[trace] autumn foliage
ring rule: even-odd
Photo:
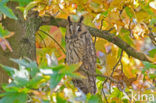
[[[97,93],[94,95],[81,93],[83,92],[75,87],[72,82],[72,78],[83,78],[83,76],[76,72],[81,63],[72,65],[65,64],[65,35],[66,29],[62,26],[54,25],[42,25],[36,33],[36,53],[37,57],[35,62],[28,58],[18,59],[10,59],[14,62],[19,65],[19,68],[13,68],[0,64],[1,67],[9,74],[11,82],[2,86],[3,89],[0,95],[0,103],[72,103],[133,103],[148,102],[155,103],[156,100],[152,98],[156,96],[156,47],[156,0],[0,0],[0,21],[6,18],[19,19],[7,5],[8,2],[13,1],[20,5],[15,8],[20,10],[23,14],[23,17],[26,21],[30,11],[37,12],[39,18],[50,17],[57,19],[60,18],[65,21],[70,14],[72,20],[76,22],[82,14],[84,17],[83,23],[87,26],[98,29],[98,31],[103,33],[107,32],[108,37],[114,38],[119,37],[124,43],[130,46],[126,48],[120,47],[115,43],[121,41],[110,41],[101,37],[95,37],[96,33],[92,38],[95,43],[97,58],[97,64],[96,73],[91,74],[96,76]],[[14,33],[4,28],[0,22],[0,46],[4,51],[8,48],[10,52],[14,52],[10,44],[7,39],[12,37]],[[135,48],[136,56],[128,55],[125,49],[131,53],[131,49],[129,47]],[[144,61],[140,60],[142,55],[137,55],[137,52],[141,52],[148,60]],[[143,94],[147,96],[142,97]]]

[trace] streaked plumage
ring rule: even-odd
[[[75,86],[81,89],[84,93],[88,93],[89,92],[93,94],[96,92],[96,87],[95,80],[96,78],[85,73],[82,69],[88,70],[90,72],[95,73],[96,65],[96,58],[95,47],[92,41],[91,35],[87,29],[82,23],[83,17],[80,18],[79,22],[72,22],[70,19],[70,17],[68,17],[68,25],[66,27],[67,31],[66,32],[65,38],[66,44],[66,63],[70,65],[71,64],[75,64],[81,62],[83,63],[78,71],[79,72],[87,78],[83,79],[73,79],[73,82]]]

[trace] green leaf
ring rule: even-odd
[[[153,50],[148,51],[150,57],[154,57],[156,54],[156,49],[151,49]]]
[[[66,67],[61,69],[61,73],[66,74],[67,73],[71,73],[77,70],[80,66],[80,64],[73,64],[71,65],[67,66],[69,65],[65,66]]]
[[[145,10],[148,14],[153,16],[154,14],[152,10],[149,5],[144,6],[146,5],[143,6],[144,12]]]
[[[0,12],[1,12],[7,16],[7,17],[17,20],[17,17],[16,17],[11,9],[1,3],[0,4]]]
[[[32,88],[37,88],[37,86],[43,78],[44,77],[38,76],[35,77],[27,83],[27,87]]]
[[[13,76],[16,70],[16,69],[11,67],[5,66],[1,64],[0,65],[2,68],[3,69],[10,75],[8,76]]]
[[[31,77],[37,76],[36,75],[39,71],[39,70],[35,61],[33,61],[29,60],[29,62],[27,59],[27,61],[24,59],[13,59],[11,58],[10,60],[18,64],[19,65],[23,66],[29,69],[27,69],[30,73]]]
[[[152,18],[150,22],[150,25],[152,25],[156,24],[156,18]]]
[[[102,101],[100,97],[100,95],[93,95],[88,99],[88,103],[102,103]]]
[[[30,66],[29,62],[23,59],[15,59],[11,58],[10,60],[18,64],[19,65],[26,67],[30,67]]]
[[[42,100],[42,103],[50,103],[50,101],[48,100]]]
[[[1,99],[0,98],[0,103],[26,103],[27,98],[27,94],[22,92],[23,93],[17,92],[7,92],[5,96]]]
[[[79,70],[79,68],[81,64],[82,63],[78,64],[73,64],[68,66],[67,64],[64,68],[61,69],[59,73],[61,73],[68,76],[75,78],[81,78],[81,75],[80,74],[75,72],[78,68]]]
[[[23,86],[26,85],[29,79],[29,74],[27,70],[25,68],[18,70],[14,68],[2,65],[1,63],[0,65],[7,73],[8,71],[8,74],[15,80],[13,80],[15,84],[19,86]]]
[[[151,79],[155,79],[156,78],[156,74],[149,74],[149,76]]]
[[[62,34],[64,35],[62,36],[65,36],[66,30],[65,28],[61,27],[58,28],[60,29]]]
[[[26,86],[28,82],[29,81],[25,78],[19,77],[18,74],[15,78],[14,76],[14,81],[16,84],[17,85],[21,87]]]
[[[155,68],[156,70],[156,65],[153,64],[148,62],[143,62],[143,63],[145,67],[145,69]]]
[[[60,97],[58,93],[57,94],[56,98],[57,102],[58,103],[67,103],[67,102],[64,98]]]
[[[19,91],[20,88],[13,86],[15,87],[10,87],[7,85],[3,86],[2,87],[5,92],[15,92]]]
[[[134,15],[131,9],[132,8],[126,7],[125,10],[127,14],[131,19]]]
[[[0,3],[5,4],[10,0],[1,0]]]
[[[28,13],[29,10],[36,6],[39,2],[40,1],[33,1],[31,2],[25,7],[24,12],[24,18],[25,20]]]
[[[20,6],[24,6],[30,3],[32,0],[12,0],[18,2]]]
[[[99,77],[97,77],[95,78],[101,81],[104,81],[106,79],[102,77],[97,76]],[[98,69],[96,69],[96,73],[98,74],[102,74],[102,72]]]
[[[27,88],[21,88],[17,86],[12,86],[12,87],[9,85],[4,86],[2,87],[5,92],[5,93],[10,92],[19,92],[28,93],[29,91],[29,89]]]
[[[105,17],[109,16],[108,15],[108,10],[102,13],[101,14]]]
[[[119,98],[120,99],[124,96],[123,93],[124,92],[122,92],[117,88],[113,88],[113,91],[110,97],[114,98],[115,97]]]
[[[123,28],[122,28],[120,32],[122,32],[120,33],[124,35],[121,37],[121,38],[130,45],[134,45],[133,41],[130,37],[129,34],[130,36],[130,32],[127,30]]]
[[[54,71],[59,71],[63,68],[65,68],[65,65],[57,65],[59,66],[51,67],[50,68]]]
[[[63,74],[59,74],[58,72],[54,72],[54,73],[49,76],[51,76],[50,81],[50,88],[55,88],[64,76]]]
[[[0,37],[3,37],[9,35],[11,33],[8,31],[3,29],[2,25],[0,25]]]

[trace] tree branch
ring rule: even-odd
[[[110,42],[111,42],[116,45],[120,48],[124,50],[128,55],[133,57],[142,61],[146,61],[154,63],[153,62],[153,60],[145,54],[141,52],[136,51],[136,50],[124,41],[118,37],[113,34],[109,33],[109,32],[104,30],[102,31],[101,31],[98,29],[88,26],[86,26],[91,34],[93,36],[94,36],[106,39],[107,40]],[[42,20],[42,25],[52,25],[60,27],[66,27],[66,26],[68,22],[67,20],[58,18],[50,17],[45,17],[41,18]]]

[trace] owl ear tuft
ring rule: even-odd
[[[69,15],[68,17],[68,22],[71,23],[72,23]]]
[[[79,20],[79,23],[83,23],[82,22],[84,18],[82,15]]]

